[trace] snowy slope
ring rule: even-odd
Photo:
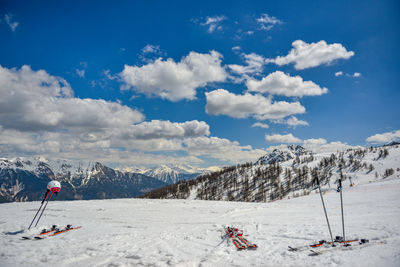
[[[308,196],[265,203],[226,202],[220,201],[124,199],[62,202],[62,201],[51,202],[39,228],[30,231],[26,230],[40,202],[12,203],[0,204],[0,266],[7,266],[96,266],[386,266],[400,266],[400,179],[389,178],[385,180],[351,187],[344,185],[345,216],[347,237],[377,239],[386,243],[360,248],[351,248],[345,251],[328,252],[322,256],[310,257],[307,252],[287,252],[287,245],[298,246],[329,237],[319,195],[314,192]],[[222,226],[233,224],[239,226],[248,234],[247,238],[258,244],[259,248],[255,251],[237,251],[231,243],[221,242]],[[43,226],[71,224],[84,226],[81,230],[72,231],[46,240],[36,241],[22,241],[20,236],[38,232]],[[340,201],[338,193],[331,191],[324,195],[331,224],[334,235],[341,235]],[[25,233],[17,233],[23,229]]]
[[[316,187],[312,182],[317,176],[325,189],[336,190],[336,182],[341,176],[345,184],[359,185],[390,178],[400,178],[400,145],[396,144],[388,146],[369,148],[350,149],[342,152],[328,153],[311,153],[306,151],[299,146],[290,146],[285,150],[275,150],[261,158],[254,164],[250,163],[228,167],[218,172],[202,176],[191,181],[157,189],[146,194],[145,198],[169,198],[213,200],[247,201],[252,202],[266,202],[284,198],[290,198],[308,194]]]

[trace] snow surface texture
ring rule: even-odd
[[[41,202],[9,203],[0,205],[0,266],[113,266],[344,266],[400,266],[400,179],[390,178],[385,180],[357,186],[351,188],[345,185],[343,195],[345,206],[346,237],[351,238],[366,238],[384,242],[368,246],[338,250],[314,257],[308,256],[309,252],[289,252],[287,246],[302,246],[322,239],[329,240],[329,235],[319,195],[314,192],[308,196],[266,203],[227,202],[219,201],[126,199],[79,201],[68,202],[58,201],[49,203],[48,208],[38,228],[26,230]],[[235,225],[242,229],[249,240],[260,246],[254,251],[237,251],[232,243],[220,239],[225,225]],[[342,235],[339,193],[330,190],[324,196],[332,229],[334,235]],[[52,224],[82,226],[82,228],[43,240],[21,240],[22,236],[31,235]]]

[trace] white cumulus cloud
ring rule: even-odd
[[[4,131],[0,126],[0,148],[3,157],[30,156],[42,156],[53,159],[76,159],[86,161],[91,161],[95,160],[109,164],[135,164],[156,165],[169,163],[192,164],[204,162],[195,156],[185,156],[169,155],[166,153],[160,153],[160,151],[178,150],[182,148],[181,140],[174,139],[170,140],[161,139],[155,140],[143,140],[133,141],[121,140],[113,138],[86,141],[68,132],[47,132],[39,134],[35,133],[22,132],[10,129]],[[123,149],[116,148],[116,146],[125,148]],[[131,151],[133,147],[136,151]]]
[[[7,24],[10,28],[12,32],[14,32],[18,26],[19,24],[19,22],[13,21],[12,22],[13,16],[12,14],[5,14],[4,19]]]
[[[231,48],[233,49],[232,50],[236,52],[241,50],[241,47],[239,46],[235,46]]]
[[[327,140],[323,138],[309,138],[311,139],[304,140],[304,145],[306,146],[319,145],[323,145],[327,143]]]
[[[295,69],[300,70],[314,67],[326,64],[330,64],[334,61],[340,59],[348,59],[354,55],[354,51],[348,51],[341,43],[328,44],[323,40],[316,43],[311,43],[309,44],[301,40],[297,40],[292,43],[293,48],[290,51],[287,56],[279,56],[274,59],[268,59],[267,62],[271,62],[276,64],[280,66],[295,63]]]
[[[201,23],[202,26],[207,26],[208,28],[208,32],[211,33],[212,33],[217,30],[221,30],[222,29],[221,22],[227,19],[225,16],[221,15],[222,16],[207,17],[205,22]]]
[[[188,121],[181,123],[166,121],[157,120],[153,120],[148,122],[144,122],[134,125],[127,129],[122,129],[121,131],[126,139],[131,139],[146,140],[150,139],[173,138],[180,138],[197,137],[206,135],[210,135],[209,125],[202,121],[192,120],[194,121]]]
[[[142,49],[142,53],[145,54],[154,53],[152,54],[157,54],[161,53],[160,46],[158,45],[154,45],[148,44]]]
[[[194,52],[190,52],[188,56],[184,57],[180,62],[176,62],[171,58],[164,60],[160,58],[142,67],[125,65],[123,70],[120,75],[125,85],[125,89],[130,88],[138,92],[143,93],[149,96],[155,96],[173,101],[177,101],[185,99],[194,100],[196,95],[196,89],[213,82],[222,82],[226,80],[227,74],[225,70],[221,65],[222,55],[214,50],[207,54],[202,54]]]
[[[243,52],[242,56],[244,59],[247,65],[243,66],[244,65],[232,64],[228,65],[228,68],[235,73],[238,74],[242,75],[247,74],[257,74],[262,72],[263,71],[263,67],[265,64],[265,58],[260,55],[254,53],[248,54],[244,54]]]
[[[249,91],[263,93],[268,93],[272,95],[282,95],[290,97],[295,96],[293,97],[311,96],[320,95],[324,94],[328,92],[328,88],[322,88],[313,82],[311,81],[303,81],[302,77],[298,76],[293,77],[281,71],[276,71],[261,79],[260,80],[250,79],[246,81],[246,85]]]
[[[262,30],[268,31],[272,29],[276,24],[280,24],[283,22],[273,16],[271,16],[265,13],[260,16],[260,17],[256,19],[256,21],[259,25]]]
[[[353,149],[360,148],[362,147],[356,146],[352,146],[345,143],[343,143],[339,141],[330,142],[328,143],[326,139],[322,138],[310,138],[312,139],[307,139],[303,141],[303,147],[306,149],[315,153],[334,153],[338,151],[344,151],[348,149]]]
[[[165,53],[161,50],[159,45],[154,45],[148,44],[143,48],[142,49],[140,55],[139,53],[139,57],[143,62],[147,63],[151,63],[156,59],[161,56],[165,55]]]
[[[100,129],[110,127],[117,127],[142,121],[144,117],[142,113],[117,103],[103,100],[85,99],[75,98],[71,87],[64,79],[49,75],[45,70],[34,71],[28,66],[25,65],[19,69],[11,69],[0,67],[0,114],[0,123],[3,127],[29,131],[42,130],[55,130],[73,128],[83,128]]]
[[[294,102],[278,101],[272,102],[272,100],[261,95],[254,95],[247,93],[243,95],[237,95],[229,92],[223,89],[219,89],[206,93],[207,104],[206,105],[206,113],[214,115],[225,115],[236,118],[246,118],[252,116],[259,120],[274,119],[280,119],[293,114],[300,114],[305,112],[305,108],[298,102]]]
[[[336,77],[344,75],[343,74],[343,72],[341,71],[337,72],[335,74]]]
[[[357,72],[355,72],[352,74],[348,73],[344,73],[341,71],[337,72],[335,74],[336,77],[344,75],[348,77],[354,78],[358,78],[361,77],[361,73]]]
[[[323,138],[312,138],[304,140],[301,140],[295,137],[290,134],[286,135],[276,135],[268,136],[271,141],[270,143],[300,143],[307,150],[316,153],[335,153],[339,151],[344,151],[348,149],[352,149],[363,148],[359,146],[353,146],[343,143],[339,141],[331,142],[327,142],[327,140]],[[275,149],[286,149],[287,145],[282,144],[277,146],[271,146],[267,148],[267,152],[271,152]]]
[[[399,142],[400,140],[400,130],[398,130],[396,131],[383,133],[381,134],[376,134],[367,138],[366,141],[370,143],[381,144],[389,143],[394,141]]]
[[[309,126],[309,123],[305,121],[301,120],[300,120],[296,117],[295,116],[291,116],[290,118],[286,120],[286,124],[292,127],[301,126]]]
[[[266,129],[270,128],[269,127],[269,125],[264,123],[257,122],[251,125],[253,126],[250,127],[258,127]]]
[[[80,70],[82,69],[76,69],[76,73],[80,78],[84,78],[85,76],[85,70],[84,69]]]
[[[282,143],[298,143],[302,142],[302,140],[296,137],[295,137],[291,134],[282,135],[278,134],[273,134],[275,135],[265,135],[265,139],[267,144]]]
[[[183,143],[186,149],[191,155],[198,156],[205,156],[227,161],[231,163],[236,164],[239,162],[245,162],[254,161],[265,154],[265,150],[259,149],[253,149],[250,145],[246,146],[242,146],[239,142],[229,140],[224,138],[212,137],[198,137],[196,138],[189,138],[185,139]]]

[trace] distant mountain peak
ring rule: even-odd
[[[305,148],[300,145],[291,144],[293,145],[288,145],[287,148],[292,151],[300,155],[309,153]]]
[[[303,147],[299,145],[289,145],[285,148],[281,149],[275,149],[270,153],[268,153],[257,160],[255,164],[260,165],[271,164],[277,162],[282,162],[293,159],[299,156],[310,154],[312,153],[308,151]]]
[[[396,141],[391,141],[390,143],[383,145],[386,146],[392,146],[399,145],[400,143],[400,142]]]

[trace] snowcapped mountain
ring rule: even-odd
[[[181,180],[187,180],[192,179],[201,174],[204,173],[204,172],[191,168],[187,166],[179,165],[162,165],[158,167],[147,171],[144,174],[148,176],[153,177],[168,184],[173,184]]]
[[[53,176],[68,175],[75,176],[85,174],[90,175],[91,171],[95,171],[95,164],[97,163],[91,162],[86,163],[61,160],[49,160],[43,157],[34,157],[30,158],[19,157],[10,159],[4,158],[0,158],[0,169],[21,170],[28,171],[36,175],[46,175]]]
[[[56,179],[61,182],[63,189],[57,198],[62,199],[91,199],[125,197],[136,197],[155,188],[161,187],[167,184],[172,184],[182,180],[187,180],[192,179],[199,175],[210,173],[209,169],[201,169],[186,165],[162,165],[158,167],[150,168],[143,168],[133,167],[121,169],[112,169],[98,162],[78,162],[62,160],[51,160],[41,157],[26,158],[20,157],[10,159],[4,158],[0,158],[0,202],[37,200],[40,199],[48,181]]]
[[[276,149],[260,158],[256,161],[255,165],[265,164],[269,164],[277,162],[282,162],[290,160],[295,158],[298,157],[309,154],[311,155],[313,153],[306,150],[306,149],[299,145],[289,145],[284,149]]]
[[[84,199],[94,199],[135,197],[166,184],[163,182],[143,174],[133,173],[125,173],[108,167],[98,162],[80,163],[82,162],[68,162],[64,160],[49,160],[37,157],[35,158],[26,158],[0,159],[0,202],[37,200],[41,199],[46,188],[47,183],[51,180],[57,180],[61,182],[62,189],[57,198],[61,200]]]
[[[217,172],[200,176],[194,180],[186,181],[160,188],[146,194],[144,198],[171,198],[236,201],[264,202],[310,194],[315,188],[313,181],[317,176],[323,188],[330,190],[336,190],[336,182],[341,176],[344,186],[354,186],[384,179],[400,179],[400,144],[393,144],[380,147],[350,149],[346,151],[333,153],[311,153],[298,146],[289,146],[283,150],[276,150],[259,159],[255,164],[251,163],[235,166],[227,167]]]
[[[156,167],[150,168],[130,167],[126,167],[121,170],[127,172],[140,173],[157,179],[167,184],[173,184],[179,181],[184,180],[189,180],[194,178],[200,175],[211,173],[211,169],[198,168],[188,165],[174,165],[163,165]],[[219,169],[214,167],[212,170],[217,170]]]

